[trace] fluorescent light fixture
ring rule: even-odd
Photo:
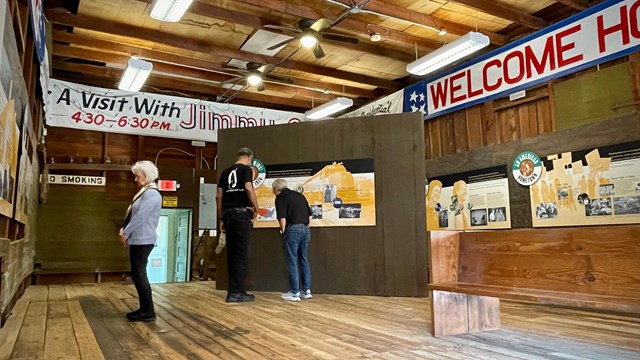
[[[250,74],[247,78],[248,83],[253,86],[256,86],[262,83],[263,80],[261,76],[256,74]]]
[[[128,65],[118,85],[118,89],[125,91],[139,91],[150,74],[153,66],[152,63],[136,58],[129,58]]]
[[[305,34],[300,38],[300,42],[302,46],[306,48],[310,48],[316,45],[317,43],[317,39],[314,35],[310,34]]]
[[[305,113],[307,119],[315,120],[324,118],[335,113],[352,106],[353,104],[353,99],[343,97],[339,97],[335,99],[315,108],[310,110]]]
[[[178,22],[187,10],[193,1],[194,0],[155,0],[152,4],[150,15],[153,18],[161,21],[172,22]]]
[[[446,66],[475,52],[489,45],[490,41],[487,35],[476,32],[470,32],[465,35],[448,44],[441,47],[407,65],[406,69],[409,73],[417,75],[424,75]]]

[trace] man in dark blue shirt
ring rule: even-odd
[[[275,205],[281,233],[283,237],[290,288],[288,292],[282,294],[282,299],[289,301],[300,301],[301,297],[307,299],[312,298],[311,289],[311,274],[308,259],[308,248],[311,237],[309,224],[312,213],[306,198],[300,193],[288,189],[285,179],[278,179],[273,182],[272,186],[273,192],[276,196]],[[300,263],[300,270],[302,277],[302,295],[300,292],[299,281],[298,260]]]
[[[237,302],[254,301],[255,295],[245,292],[245,283],[248,267],[248,248],[253,222],[256,218],[258,213],[258,205],[253,183],[253,173],[250,166],[253,160],[253,153],[251,149],[244,147],[239,150],[237,162],[223,171],[220,176],[217,193],[217,206],[220,231],[226,233],[226,239],[229,283],[228,288],[227,302]]]

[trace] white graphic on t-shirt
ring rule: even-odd
[[[237,169],[235,169],[231,171],[228,177],[229,188],[232,189],[236,187],[237,185]]]

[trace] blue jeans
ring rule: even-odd
[[[300,271],[302,275],[302,291],[310,290],[311,286],[311,274],[308,259],[308,249],[311,238],[310,230],[307,225],[299,224],[295,224],[287,227],[283,235],[283,241],[286,257],[287,269],[289,278],[290,290],[293,294],[300,292],[299,281],[298,260],[300,263]]]

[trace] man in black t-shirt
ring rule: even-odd
[[[312,213],[308,202],[304,195],[298,192],[288,189],[285,179],[276,179],[272,185],[273,192],[276,197],[275,201],[277,216],[284,244],[288,275],[290,288],[288,292],[282,294],[282,299],[288,301],[300,301],[301,297],[307,299],[312,298],[311,289],[311,275],[310,266],[308,260],[308,249],[311,238],[309,224]],[[302,289],[299,285],[299,273],[299,269],[302,276]],[[298,268],[298,261],[300,265]]]
[[[236,163],[223,171],[220,176],[217,193],[217,204],[219,224],[219,230],[226,233],[226,239],[229,283],[228,288],[227,302],[237,302],[254,301],[255,295],[245,292],[245,283],[248,266],[248,248],[253,222],[256,218],[258,213],[258,205],[256,196],[253,186],[253,173],[250,166],[253,160],[253,153],[251,149],[244,147],[239,150]]]

